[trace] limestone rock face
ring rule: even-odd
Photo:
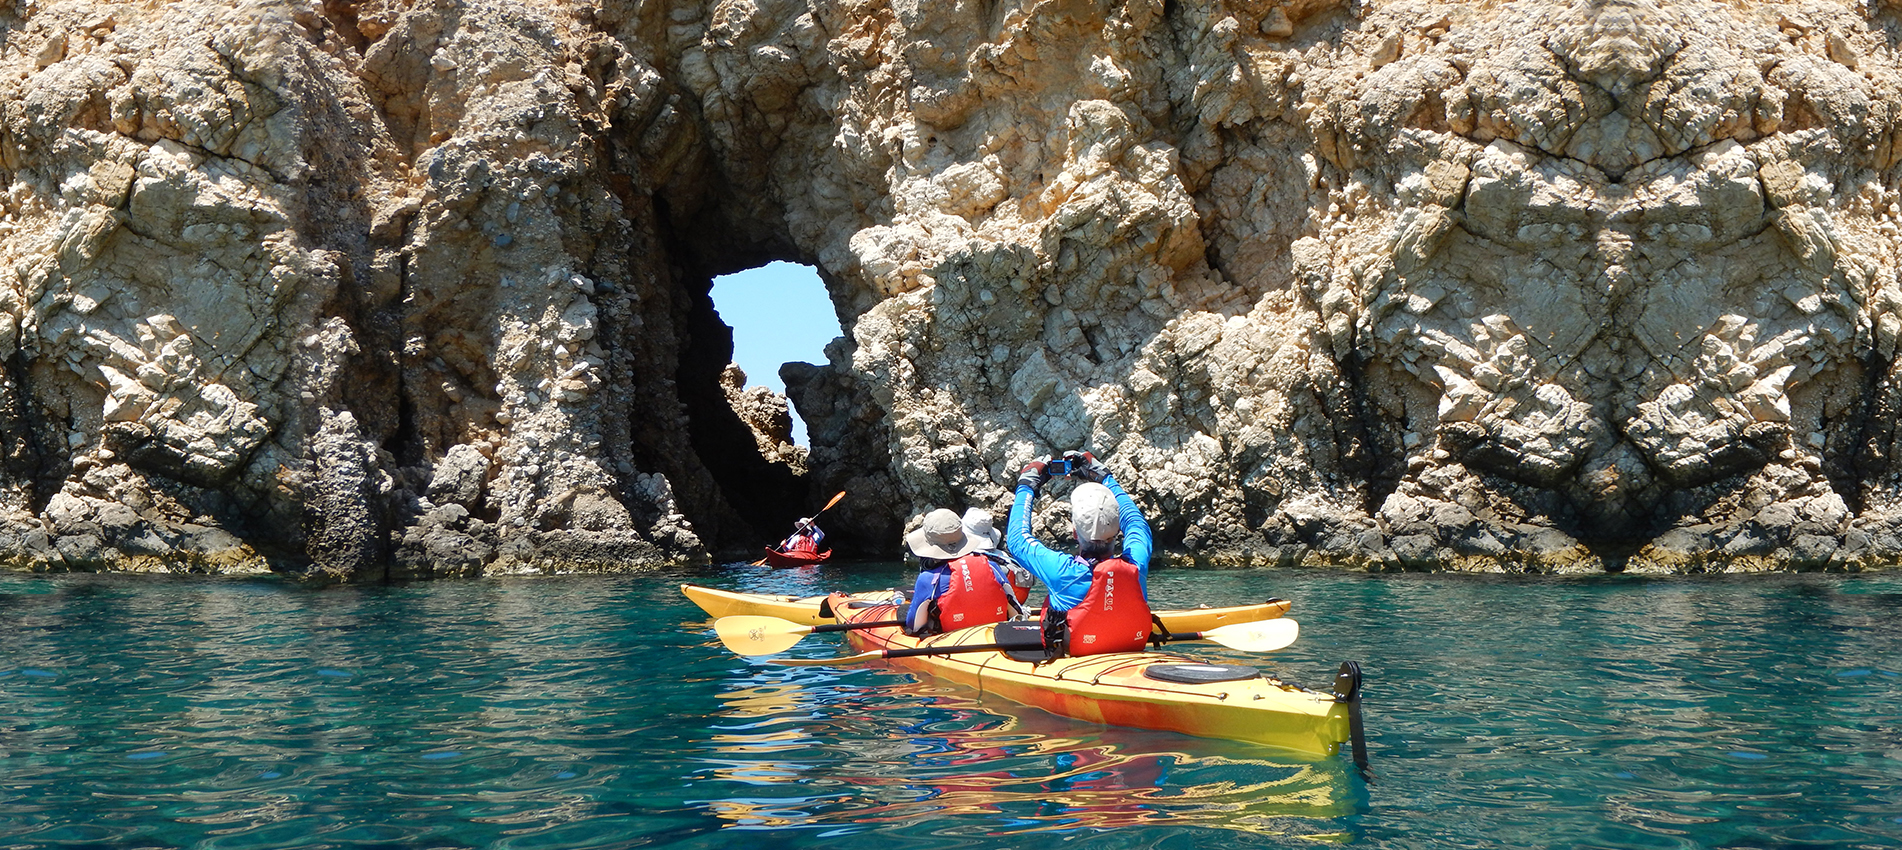
[[[747,374],[736,364],[729,364],[721,375],[720,382],[728,403],[751,432],[760,455],[770,462],[784,464],[796,475],[805,475],[807,449],[793,443],[793,422],[787,398],[765,386],[746,386]]]
[[[1045,453],[1091,448],[1139,499],[1166,544],[1210,562],[1340,562],[1376,568],[1683,571],[1864,567],[1902,556],[1898,247],[1899,10],[1887,3],[1228,0],[1194,4],[1028,0],[1019,4],[628,0],[145,4],[17,0],[0,6],[0,257],[0,558],[32,569],[293,569],[354,578],[639,566],[753,546],[840,489],[827,529],[889,555],[906,521],[935,506],[1005,508],[1017,468]],[[817,264],[848,329],[820,365],[781,369],[813,441],[804,474],[785,452],[772,402],[721,383],[732,346],[706,295],[711,276],[781,257]]]

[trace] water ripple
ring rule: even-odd
[[[1197,652],[1320,685],[1343,658],[1364,661],[1369,734],[1380,784],[1365,787],[1340,759],[1306,759],[1248,745],[1080,724],[883,668],[781,668],[728,655],[676,587],[683,580],[795,594],[906,583],[899,566],[853,564],[802,571],[739,567],[657,574],[311,590],[271,582],[0,574],[0,847],[279,847],[726,848],[767,833],[786,848],[974,848],[1062,842],[1066,847],[1275,847],[1326,842],[1388,848],[1845,847],[1902,845],[1902,672],[1902,576],[1754,577],[1747,581],[1602,579],[1571,581],[1254,571],[1157,570],[1150,589],[1163,605],[1291,597],[1304,627],[1301,642],[1266,659],[1209,646]],[[837,637],[812,636],[793,651],[810,658],[839,653]]]

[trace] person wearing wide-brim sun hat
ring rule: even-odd
[[[1048,592],[1044,614],[1046,645],[1074,656],[1140,649],[1149,638],[1152,621],[1146,598],[1146,572],[1153,549],[1153,536],[1139,508],[1106,467],[1090,453],[1071,451],[1057,465],[1068,476],[1082,480],[1071,493],[1071,514],[1079,552],[1074,556],[1045,546],[1030,535],[1029,517],[1039,489],[1052,475],[1053,457],[1033,461],[1020,472],[1006,540],[1011,554],[1045,586]]]
[[[1018,612],[1018,600],[1012,592],[1007,570],[983,554],[995,546],[994,540],[967,532],[958,513],[941,508],[928,512],[919,528],[905,537],[908,550],[919,559],[920,571],[905,618],[905,632],[915,635],[930,634],[1001,621]]]

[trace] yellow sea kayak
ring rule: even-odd
[[[683,583],[680,591],[714,618],[739,615],[760,615],[776,617],[804,625],[820,625],[832,622],[832,618],[820,615],[825,596],[796,596],[728,591]],[[1228,607],[1161,610],[1155,612],[1172,632],[1193,632],[1206,631],[1221,626],[1279,618],[1291,609],[1291,601],[1275,598],[1262,603]],[[897,592],[888,590],[850,594],[847,601],[870,602],[889,602],[898,596]]]
[[[1335,685],[1341,694],[1309,690],[1235,665],[1215,664],[1167,651],[1141,651],[1049,660],[1019,660],[1030,654],[985,650],[953,654],[894,657],[884,663],[950,680],[1020,703],[1078,720],[1258,743],[1316,755],[1332,755],[1354,736],[1358,708],[1359,666],[1345,663]],[[998,633],[1026,627],[999,623],[920,639],[907,636],[896,626],[846,630],[847,640],[860,651],[913,649],[1017,642]],[[893,606],[844,607],[842,595],[831,606],[843,622],[889,620],[895,616]],[[1365,761],[1363,750],[1355,752],[1357,764]]]
[[[822,595],[801,597],[786,595],[729,591],[690,584],[681,584],[681,592],[713,618],[741,615],[760,615],[776,617],[804,625],[818,625],[834,622],[830,616],[821,617],[820,610],[828,596]],[[891,602],[898,594],[893,591],[877,591],[848,595],[851,600],[874,602]]]

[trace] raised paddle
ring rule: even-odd
[[[843,631],[857,629],[903,625],[901,620],[872,621],[837,624],[805,625],[775,617],[759,615],[736,615],[718,618],[715,622],[716,634],[730,651],[743,656],[765,655],[784,651],[796,644],[807,634]]]
[[[846,495],[846,491],[840,491],[810,518],[796,528],[795,534],[802,532],[814,522],[816,522],[817,517],[838,503]],[[773,552],[783,552],[784,540],[780,543],[771,548]],[[760,566],[765,564],[767,558],[763,558],[752,563],[751,566]]]
[[[1280,619],[1227,625],[1201,632],[1169,634],[1167,640],[1171,642],[1185,640],[1209,640],[1230,648],[1252,652],[1269,652],[1290,646],[1299,636],[1299,623],[1292,619]],[[868,651],[854,655],[816,659],[770,659],[771,663],[793,666],[841,665],[881,659],[943,655],[971,652],[1042,649],[1040,638],[1006,643],[931,646]]]

